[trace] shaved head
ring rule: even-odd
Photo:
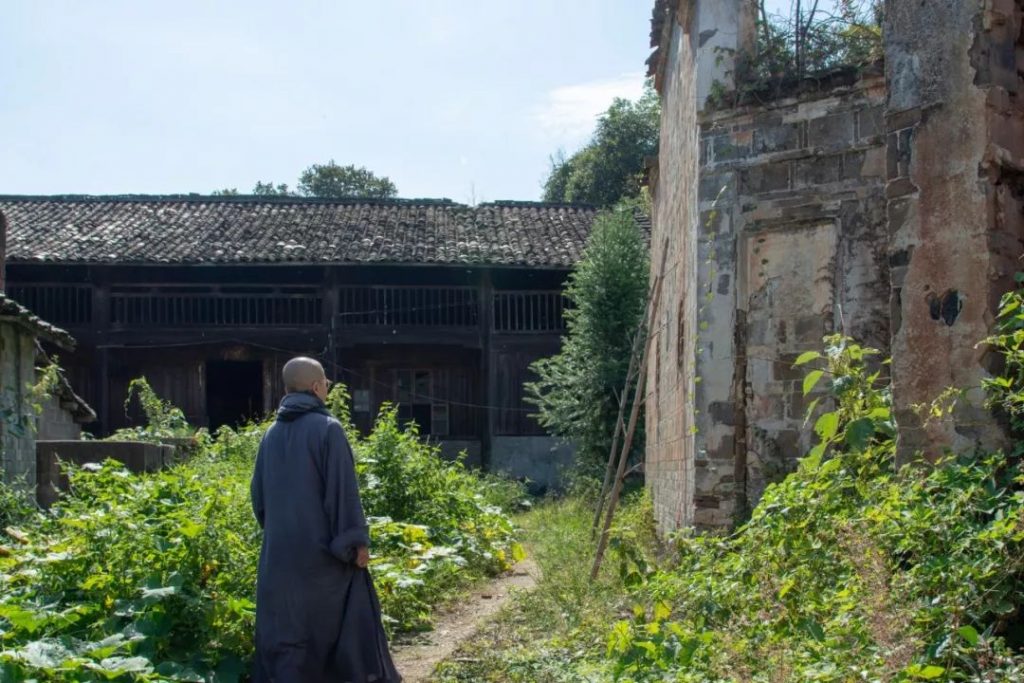
[[[317,360],[307,357],[297,357],[288,361],[283,368],[283,380],[286,391],[290,393],[311,391],[315,383],[326,378],[324,368]]]

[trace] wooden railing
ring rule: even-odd
[[[111,294],[110,310],[112,324],[118,326],[150,325],[159,327],[178,326],[306,326],[322,324],[322,300],[317,291],[309,288],[280,288],[252,291],[236,288],[229,291],[212,291],[208,288],[193,292],[187,288],[169,287],[128,290],[114,290]]]
[[[479,326],[479,307],[478,290],[472,287],[382,286],[346,286],[339,289],[338,310],[341,326],[432,327],[466,328]]]
[[[59,326],[69,327],[89,325],[92,321],[92,288],[88,285],[31,284],[9,286],[7,294],[46,321]]]
[[[564,313],[566,306],[566,300],[561,291],[499,291],[494,294],[493,321],[493,330],[502,333],[558,333],[565,329]]]

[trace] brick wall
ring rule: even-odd
[[[668,249],[662,278],[661,305],[654,315],[652,356],[648,368],[648,400],[645,406],[646,424],[646,480],[651,490],[658,527],[664,531],[693,524],[694,436],[693,423],[694,331],[692,322],[696,311],[696,301],[690,277],[694,269],[693,230],[697,217],[695,189],[698,175],[696,86],[693,38],[678,24],[674,23],[662,88],[663,106],[660,148],[674,153],[660,155],[658,169],[653,180],[652,263],[656,269],[661,266],[663,249]]]

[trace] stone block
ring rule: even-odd
[[[824,149],[832,149],[851,145],[856,138],[856,119],[854,111],[843,111],[826,116],[812,119],[807,123],[808,136],[807,147],[816,147]]]
[[[857,128],[858,138],[862,140],[866,138],[872,138],[886,133],[886,129],[884,115],[885,109],[884,105],[875,106],[863,109],[857,112],[857,118],[858,124]]]
[[[782,353],[779,357],[773,364],[773,378],[778,381],[801,380],[807,370],[802,367],[794,367],[793,364],[800,354],[798,353]]]
[[[784,151],[789,151],[800,147],[800,134],[799,123],[761,127],[753,131],[753,150],[755,154],[761,154]]]
[[[741,172],[741,191],[745,194],[758,194],[788,189],[790,185],[790,169],[788,163],[770,163],[746,169]]]
[[[814,157],[794,163],[794,188],[811,187],[838,182],[842,174],[843,166],[841,154],[828,156]]]
[[[720,163],[734,161],[746,158],[750,155],[750,149],[749,145],[745,145],[734,135],[726,134],[714,136],[711,140],[711,163]]]

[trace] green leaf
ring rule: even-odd
[[[814,351],[809,351],[801,354],[794,362],[794,367],[799,367],[822,357],[821,353]]]
[[[829,412],[821,415],[816,422],[814,430],[822,441],[828,441],[834,437],[838,429],[839,423],[838,413],[834,412]]]
[[[853,421],[848,425],[845,436],[846,443],[855,450],[863,450],[868,444],[875,431],[875,425],[873,420],[867,417],[863,417]]]
[[[820,370],[815,370],[808,373],[805,377],[803,383],[803,395],[806,396],[813,390],[824,374],[824,371]]]
[[[966,625],[959,628],[956,632],[972,647],[977,645],[980,639],[978,632],[974,628],[969,625]]]
[[[930,665],[919,669],[915,673],[915,677],[925,680],[933,680],[938,678],[946,672],[945,668],[933,665]]]

